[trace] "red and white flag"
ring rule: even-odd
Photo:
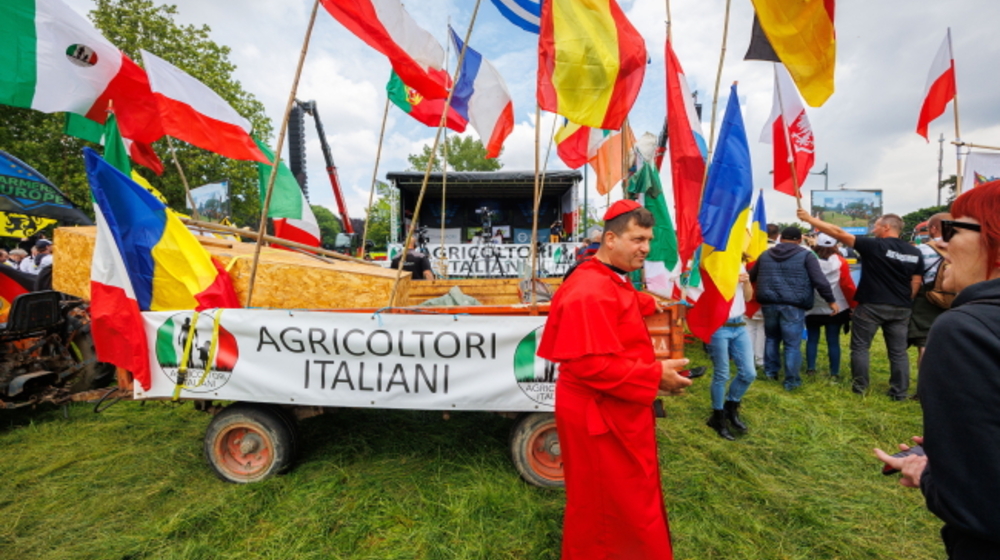
[[[814,163],[814,135],[801,98],[786,68],[781,64],[775,64],[775,93],[771,115],[761,133],[760,142],[773,144],[773,173],[775,190],[794,196],[800,196],[795,189],[796,182],[800,189]],[[796,172],[793,178],[792,166]]]
[[[928,76],[925,93],[916,130],[919,134],[929,141],[927,130],[929,123],[943,114],[948,103],[955,98],[957,90],[953,55],[951,47],[950,27],[944,41],[938,51],[933,62]]]
[[[428,74],[428,69],[442,70],[445,57],[444,49],[432,35],[417,24],[404,8],[400,0],[321,0],[322,4],[331,15],[346,28],[367,44],[387,57],[396,73],[408,87],[415,90],[426,99],[442,99],[447,97],[448,93],[444,86]]]
[[[151,89],[158,105],[164,132],[169,135],[209,151],[234,159],[268,162],[250,137],[251,123],[240,115],[219,95],[202,83],[163,59],[143,50],[141,54]]]

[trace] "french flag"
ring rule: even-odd
[[[113,228],[104,212],[109,210],[105,193],[99,189],[94,189],[94,206],[97,231],[91,270],[91,310],[92,331],[98,360],[130,371],[143,388],[148,390],[150,386],[149,352],[142,319],[136,295],[113,232]],[[87,159],[88,174],[92,183],[97,180],[97,154],[88,154]]]
[[[488,158],[495,158],[499,156],[503,143],[513,130],[514,124],[514,116],[511,96],[499,72],[481,54],[469,47],[466,51],[454,90],[451,106],[475,128],[486,148]],[[452,28],[448,28],[457,53],[462,53],[463,43]]]

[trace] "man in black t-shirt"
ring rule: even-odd
[[[415,243],[411,241],[410,248],[407,252],[406,259],[403,265],[403,270],[411,273],[413,280],[433,280],[434,277],[428,257],[419,252],[414,248]],[[394,258],[391,262],[390,268],[394,270],[398,269],[402,253]]]
[[[909,375],[909,361],[907,351],[907,334],[912,302],[921,284],[923,268],[920,250],[898,238],[903,228],[902,218],[894,214],[883,215],[876,222],[872,231],[873,237],[856,237],[839,227],[810,216],[804,209],[798,209],[798,218],[808,223],[821,232],[830,235],[848,247],[853,247],[862,258],[862,272],[855,299],[859,304],[852,315],[851,360],[854,393],[864,393],[869,384],[869,354],[871,342],[881,326],[890,361],[890,382],[889,397],[895,400],[908,399]]]

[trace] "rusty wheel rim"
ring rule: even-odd
[[[556,427],[554,422],[533,432],[528,442],[527,462],[531,469],[540,476],[551,481],[564,481],[563,465]]]
[[[235,478],[251,480],[267,473],[274,461],[274,443],[268,435],[253,424],[245,423],[237,423],[227,427],[217,436],[214,446],[214,451],[217,465]]]

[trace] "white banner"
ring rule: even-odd
[[[427,248],[433,270],[438,272],[441,260],[446,260],[449,277],[467,278],[472,277],[519,277],[525,268],[530,269],[531,246],[527,244],[445,244],[442,250],[442,245],[428,244]],[[551,244],[545,243],[539,253],[539,277],[554,277],[563,276],[575,262],[576,251],[583,243],[565,243]],[[402,251],[402,245],[389,245],[386,267]]]
[[[1000,179],[1000,153],[992,152],[971,152],[967,155],[963,171],[963,180],[962,191],[964,192],[982,184],[996,179]]]
[[[288,310],[226,309],[200,312],[191,331],[193,311],[143,313],[150,354],[152,387],[146,392],[136,383],[135,399],[171,398],[177,385],[179,368],[189,346],[182,398],[260,402],[299,405],[437,410],[530,411],[553,410],[556,367],[535,356],[545,317],[477,316],[464,315],[301,312]]]

